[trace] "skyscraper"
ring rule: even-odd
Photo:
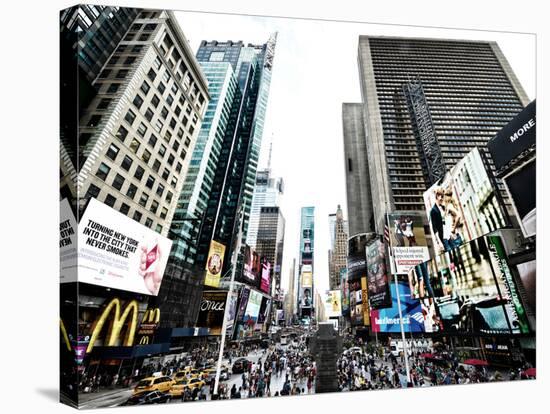
[[[347,252],[348,234],[347,221],[343,219],[343,212],[338,204],[337,212],[333,215],[328,216],[330,217],[334,216],[334,223],[330,218],[329,220],[331,236],[332,243],[329,252],[329,282],[330,290],[335,290],[340,288],[340,273],[341,269],[345,269],[347,265]]]
[[[93,197],[144,225],[166,236],[175,210],[175,201],[182,187],[189,163],[188,151],[192,151],[209,98],[206,80],[172,12],[166,11],[144,10],[139,12],[91,84],[96,93],[79,116],[78,135],[72,138],[78,141],[76,157],[66,157],[62,150],[62,187],[71,182],[77,190],[79,207],[83,208],[88,199]],[[85,72],[91,77],[93,70]],[[89,39],[90,44],[97,41]]]
[[[222,143],[218,164],[215,169],[211,192],[207,204],[207,211],[202,226],[197,251],[197,263],[205,263],[211,240],[215,240],[225,245],[229,256],[235,245],[235,238],[238,232],[239,217],[242,213],[242,242],[245,243],[258,159],[262,137],[273,62],[276,39],[274,34],[266,44],[245,46],[242,41],[236,42],[202,41],[197,54],[197,59],[201,62],[228,62],[236,74],[238,91],[229,115],[229,124]],[[230,260],[225,260],[223,273],[225,274],[230,265]]]
[[[357,130],[356,136],[365,135],[370,187],[370,199],[366,206],[363,199],[348,203],[350,223],[355,222],[354,214],[362,215],[372,207],[375,230],[381,234],[385,212],[394,210],[411,211],[423,209],[422,192],[475,146],[485,147],[486,142],[529,102],[528,98],[496,42],[435,39],[359,36],[359,70],[363,103],[362,113],[357,106],[344,106],[344,131],[353,136],[353,129],[364,125],[365,132]],[[353,171],[353,157],[346,159]],[[353,197],[348,184],[348,199]]]
[[[262,207],[267,206],[279,206],[279,202],[284,190],[283,178],[272,178],[270,167],[257,171],[251,207],[246,242],[246,244],[255,249],[260,219],[260,215]]]

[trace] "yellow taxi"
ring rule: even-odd
[[[184,378],[179,380],[172,385],[168,393],[174,398],[181,397],[186,388],[192,390],[195,388],[201,388],[205,383],[204,381],[197,378],[188,379]]]
[[[148,377],[141,380],[137,383],[133,391],[133,395],[146,391],[153,391],[168,392],[171,388],[175,381],[167,376],[151,376],[153,377]]]

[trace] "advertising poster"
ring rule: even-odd
[[[366,275],[367,271],[366,256],[366,250],[368,234],[361,234],[351,237],[348,241],[347,273],[348,281],[360,280],[361,277]]]
[[[258,319],[261,304],[263,296],[262,294],[254,290],[250,290],[250,293],[248,298],[248,302],[245,313],[243,318],[243,322],[247,324],[252,323],[256,323]]]
[[[363,323],[363,325],[367,326],[370,325],[370,312],[368,292],[367,283],[367,278],[366,276],[361,278],[361,283],[362,301]]]
[[[325,299],[325,313],[328,318],[338,317],[342,315],[341,300],[341,290],[331,290],[327,292]]]
[[[248,300],[250,292],[250,289],[246,287],[243,287],[240,294],[240,299],[237,316],[237,321],[242,321],[244,317],[246,309],[248,305]]]
[[[536,233],[536,160],[534,160],[520,167],[504,177],[504,181],[509,195],[513,202],[514,209],[520,225],[524,237],[533,237]],[[524,184],[529,182],[529,186]]]
[[[266,320],[268,320],[269,313],[271,300],[268,298],[264,296],[262,296],[261,303],[258,315],[257,324],[264,324]]]
[[[378,309],[391,306],[391,294],[390,290],[388,270],[386,267],[386,250],[385,245],[379,238],[374,241],[366,247],[367,265],[367,282],[369,302],[370,309]]]
[[[360,280],[349,281],[350,297],[350,308],[351,324],[355,326],[362,325],[364,324],[363,301],[363,297]]]
[[[434,247],[435,255],[459,246],[464,243],[506,226],[505,215],[487,173],[479,150],[476,148],[471,151],[448,172],[444,178],[424,192],[424,202]]]
[[[424,322],[424,318],[420,301],[411,297],[409,288],[407,282],[398,282],[401,308],[404,329],[405,333],[412,332],[425,332]],[[396,283],[391,282],[392,300],[392,307],[384,309],[371,310],[370,314],[372,331],[375,332],[396,333],[401,331],[400,324],[399,309],[397,299]]]
[[[158,233],[93,198],[92,197],[79,224],[78,235],[78,281],[87,283],[144,294],[156,296],[159,290],[170,251],[173,242]]]
[[[398,274],[407,274],[410,269],[419,263],[429,260],[430,256],[424,231],[424,217],[420,214],[409,213],[405,214],[395,213],[387,214],[388,227],[390,230],[390,243],[393,254],[395,267],[394,272]]]
[[[260,288],[263,292],[267,293],[270,291],[271,277],[271,265],[269,261],[264,257],[261,262],[261,281]]]
[[[228,309],[226,316],[226,335],[230,338],[232,335],[235,324],[237,313],[238,292],[234,290],[229,298]]]
[[[206,271],[205,286],[218,287],[223,267],[223,263],[225,252],[225,246],[222,244],[212,240],[210,246],[207,263],[206,264]]]
[[[311,288],[312,286],[313,277],[311,272],[309,271],[302,271],[301,280],[301,286],[303,287],[307,287]]]
[[[60,259],[60,283],[76,282],[78,278],[77,269],[77,226],[76,219],[67,199],[66,198],[60,201],[60,230],[59,237]]]
[[[408,284],[412,298],[419,298],[426,309],[435,309],[434,326],[440,326],[443,331],[472,334],[510,334],[529,332],[524,310],[522,306],[506,260],[504,251],[497,237],[485,236],[473,240],[436,257],[429,261],[417,266],[409,274]]]
[[[313,302],[312,291],[311,287],[301,287],[300,290],[300,307],[305,308],[310,308],[313,306]]]
[[[228,291],[203,291],[203,295],[201,300],[197,322],[197,327],[206,327],[210,329],[209,333],[212,335],[221,335],[223,320],[225,313],[225,307]]]
[[[340,284],[342,288],[342,316],[349,316],[350,309],[349,296],[349,284],[347,276],[347,268],[341,268],[340,271],[340,279],[341,283]]]
[[[244,264],[243,275],[246,280],[256,285],[261,268],[260,259],[257,253],[251,248],[249,246],[245,246],[245,251],[244,255],[245,259]]]

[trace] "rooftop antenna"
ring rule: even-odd
[[[272,134],[270,143],[268,159],[267,169],[270,170],[271,166],[272,150],[273,138],[273,134]]]

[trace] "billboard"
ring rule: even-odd
[[[256,252],[251,248],[249,246],[245,246],[244,253],[244,266],[243,273],[244,279],[250,282],[255,285],[261,270],[260,258]]]
[[[170,251],[173,242],[158,233],[93,198],[91,198],[79,224],[78,233],[78,281],[86,283],[144,294],[156,296],[159,290]]]
[[[503,179],[510,197],[513,201],[514,210],[518,219],[522,232],[525,237],[531,237],[536,235],[536,159],[533,160],[519,167],[507,175]]]
[[[60,220],[59,237],[60,259],[60,283],[76,282],[78,278],[77,273],[77,225],[75,216],[67,199],[66,198],[60,201]]]
[[[325,313],[328,318],[337,317],[342,316],[341,297],[341,290],[328,290],[325,299]]]
[[[250,322],[256,323],[258,319],[261,304],[263,296],[262,294],[254,290],[250,290],[248,298],[248,304],[247,304],[243,319],[243,322],[248,323],[252,323]]]
[[[387,269],[386,264],[385,244],[380,239],[376,239],[366,247],[367,265],[367,282],[369,302],[370,309],[377,309],[391,306],[391,295]]]
[[[367,284],[367,277],[365,276],[361,278],[361,285],[362,299],[363,325],[368,326],[370,323],[370,313],[369,300]]]
[[[423,305],[428,309],[433,320],[433,326],[448,332],[498,335],[502,334],[529,333],[528,325],[525,311],[523,307],[507,261],[500,237],[495,234],[475,239],[415,267],[409,274],[409,287],[412,297],[421,299]]]
[[[342,315],[349,316],[350,309],[349,296],[349,284],[347,276],[347,268],[341,268],[340,271],[340,285],[342,288],[342,299],[341,297],[342,305]]]
[[[242,321],[244,318],[245,312],[248,305],[248,302],[250,293],[250,289],[246,287],[243,287],[240,294],[240,298],[237,315],[236,318],[237,321]]]
[[[525,151],[536,146],[536,101],[532,101],[514,118],[498,132],[496,136],[487,143],[487,145],[496,169],[500,170]]]
[[[264,292],[269,293],[270,289],[271,281],[271,263],[266,259],[268,258],[263,257],[261,263],[261,276],[260,289]]]
[[[228,306],[228,310],[226,318],[227,319],[226,326],[226,335],[230,337],[232,336],[235,323],[237,319],[237,312],[238,292],[235,290],[233,290],[229,298]]]
[[[223,263],[225,252],[225,246],[222,244],[213,240],[212,240],[210,244],[209,252],[205,270],[206,270],[205,285],[207,286],[218,287],[223,267]]]
[[[366,265],[366,255],[365,250],[369,237],[367,233],[353,236],[348,241],[347,273],[348,279],[349,281],[358,280],[367,273]]]
[[[350,316],[351,324],[355,326],[364,324],[363,297],[363,292],[361,284],[361,279],[357,280],[349,281],[350,309]]]
[[[313,300],[312,291],[311,287],[302,287],[304,286],[300,287],[300,307],[305,308],[311,308],[313,305]]]
[[[203,291],[202,299],[200,304],[197,322],[197,327],[208,327],[211,335],[221,335],[223,323],[223,319],[225,314],[225,308],[228,292],[226,291],[217,290],[215,291]]]
[[[301,278],[301,284],[299,284],[303,287],[307,287],[311,288],[312,287],[313,277],[311,272],[308,272],[302,271]]]
[[[424,230],[424,219],[422,215],[417,213],[392,213],[387,215],[388,228],[390,229],[390,243],[394,260],[391,261],[392,273],[401,274],[407,274],[410,268],[429,259],[430,257]]]
[[[394,282],[391,282],[390,287],[392,294],[392,306],[388,308],[384,309],[371,310],[370,314],[372,331],[377,332],[394,333],[401,332],[400,325],[399,309],[397,298],[397,286],[399,287],[399,294],[404,330],[406,332],[425,332],[424,319],[421,305],[419,300],[412,297],[407,283],[399,280],[398,285]]]
[[[463,243],[474,239],[506,226],[505,214],[486,170],[478,148],[474,148],[447,173],[444,178],[424,192],[424,202],[429,222],[435,255],[459,246]]]

